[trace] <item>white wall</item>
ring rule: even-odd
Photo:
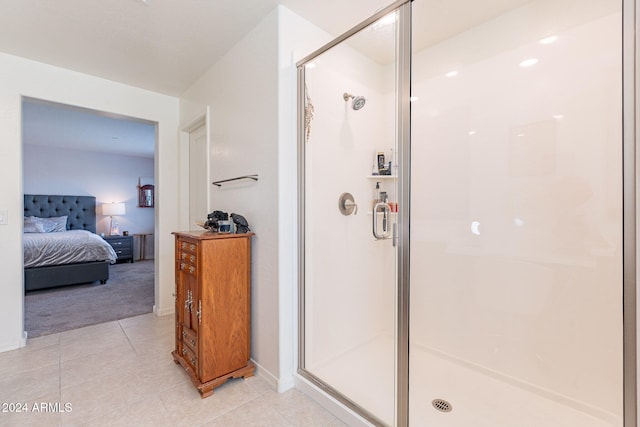
[[[172,313],[174,301],[171,293],[174,286],[173,258],[174,248],[171,232],[176,229],[178,205],[177,200],[177,143],[178,99],[83,74],[5,54],[0,54],[0,119],[0,138],[3,148],[0,153],[0,180],[5,183],[0,188],[0,209],[8,209],[9,224],[0,226],[0,325],[0,351],[17,348],[24,342],[23,311],[23,263],[21,247],[23,196],[22,176],[21,97],[25,96],[144,119],[158,123],[157,129],[155,174],[156,180],[156,274],[155,309],[157,313]]]
[[[259,174],[259,181],[242,181],[225,185],[219,188],[209,184],[211,209],[240,214],[246,218],[252,231],[257,234],[252,239],[252,358],[274,379],[279,377],[278,324],[278,214],[278,63],[277,12],[273,11],[184,93],[180,101],[180,120],[185,123],[197,115],[208,105],[210,109],[210,178],[214,181],[250,174]]]
[[[299,193],[297,163],[298,158],[297,121],[297,72],[296,63],[311,52],[332,39],[333,37],[284,7],[279,7],[278,52],[279,79],[278,148],[279,170],[278,182],[279,190],[279,252],[278,256],[279,268],[279,312],[280,382],[288,387],[293,381],[293,376],[297,369],[298,343],[297,337],[298,327],[297,311],[298,307],[298,235],[297,206]]]
[[[254,233],[252,257],[252,357],[259,366],[259,371],[279,389],[283,390],[292,386],[295,366],[295,301],[297,279],[296,200],[296,84],[295,61],[330,39],[328,35],[283,7],[278,7],[266,17],[242,40],[183,94],[180,100],[180,121],[186,124],[209,107],[210,123],[210,177],[214,180],[255,173],[259,174],[259,182],[248,181],[219,187],[210,186],[211,208],[245,215]]]
[[[138,208],[138,191],[137,186],[139,176],[152,177],[154,173],[154,159],[141,157],[68,149],[62,149],[24,143],[23,148],[24,174],[24,194],[90,195],[96,197],[97,233],[109,234],[110,217],[101,215],[100,205],[104,203],[125,202],[126,215],[117,218],[121,232],[127,230],[131,236],[137,233],[154,233],[154,224],[155,208]],[[145,258],[153,258],[153,239],[148,235],[145,248]],[[134,259],[139,253],[139,240],[134,238]]]

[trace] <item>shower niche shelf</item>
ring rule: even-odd
[[[371,179],[394,179],[398,177],[395,175],[367,175],[366,178]]]

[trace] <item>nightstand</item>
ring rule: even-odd
[[[124,261],[129,261],[132,263],[134,262],[133,257],[133,236],[103,236],[104,240],[108,242],[112,246],[118,257],[117,262]]]

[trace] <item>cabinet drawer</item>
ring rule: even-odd
[[[195,254],[197,249],[197,245],[194,243],[189,242],[185,241],[180,241],[179,244],[179,248],[183,251],[185,251],[189,253]]]
[[[193,265],[187,262],[183,262],[182,261],[178,262],[178,270],[183,271],[193,275],[195,275],[197,270],[196,269],[195,265]]]
[[[194,372],[197,372],[197,366],[198,366],[196,354],[188,347],[187,346],[183,346],[182,351],[182,355],[185,361],[193,368]]]
[[[123,248],[115,247],[114,250],[118,258],[128,258],[132,257],[132,252],[130,248]]]
[[[184,262],[188,262],[194,265],[196,264],[196,254],[191,253],[187,252],[180,252],[179,256],[179,260]]]
[[[197,337],[196,332],[188,328],[183,326],[182,331],[182,339],[184,347],[190,348],[196,355],[197,353]]]
[[[120,238],[116,238],[110,237],[107,240],[111,245],[114,249],[121,248],[131,249],[131,239],[127,237]]]

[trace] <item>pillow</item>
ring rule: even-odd
[[[23,232],[26,233],[42,233],[46,232],[44,228],[43,224],[37,221],[34,221],[35,217],[24,217],[24,221]]]
[[[47,224],[43,227],[46,229],[51,228],[50,232],[58,232],[67,231],[66,225],[67,223],[67,216],[60,216],[61,217],[38,218],[43,222]]]
[[[30,216],[31,217],[25,218],[25,222],[24,226],[26,230],[35,230],[33,231],[24,231],[27,232],[55,232],[66,231],[67,216],[45,218]]]

